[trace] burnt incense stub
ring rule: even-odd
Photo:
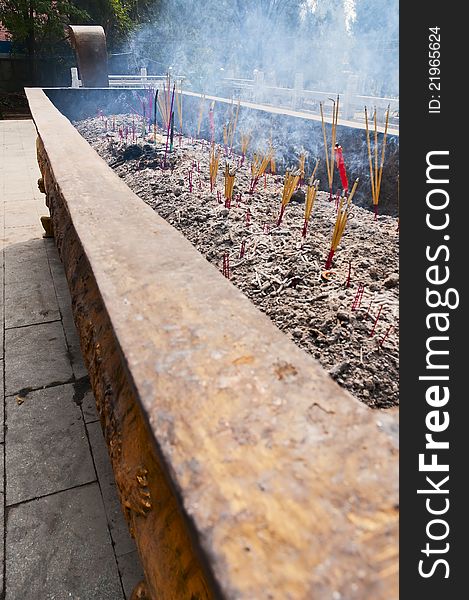
[[[144,567],[145,579],[133,596],[155,600],[302,600],[340,598],[351,600],[389,600],[397,597],[398,465],[395,412],[372,412],[339,388],[313,359],[297,347],[264,316],[181,235],[138,198],[99,157],[39,89],[26,91],[40,139],[39,158],[56,240],[72,296],[73,311],[117,485],[120,501]]]
[[[69,25],[69,36],[70,42],[76,54],[80,78],[84,87],[97,87],[106,88],[109,86],[108,73],[108,62],[105,32],[101,26],[91,26]]]

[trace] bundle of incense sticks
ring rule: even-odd
[[[319,180],[314,180],[312,176],[308,184],[306,197],[305,208],[305,216],[303,228],[302,233],[302,237],[306,238],[309,220],[313,209],[319,186]]]
[[[320,109],[325,151],[326,161],[326,168],[328,179],[330,194],[330,200],[332,200],[332,194],[334,171],[334,153],[336,141],[336,133],[338,121],[339,109],[339,97],[338,95],[336,101],[333,100],[331,134],[331,148],[329,154],[327,139],[325,120],[324,116],[323,103],[320,103]]]
[[[298,170],[293,173],[287,171],[285,175],[283,192],[282,197],[281,208],[278,219],[277,223],[277,227],[280,226],[284,213],[285,209],[291,198],[297,186],[301,176],[301,174]]]
[[[254,154],[253,159],[251,166],[251,182],[249,192],[249,194],[253,194],[256,186],[259,180],[262,176],[271,162],[273,155],[273,149],[269,149],[268,153],[266,155],[258,154]]]
[[[359,179],[356,179],[351,192],[346,200],[343,196],[340,200],[339,208],[338,208],[336,221],[332,237],[330,250],[325,266],[326,270],[331,268],[334,255],[337,248],[340,242],[346,226],[351,206],[352,199],[358,184]]]
[[[169,117],[167,127],[167,136],[165,150],[163,164],[165,168],[166,166],[166,162],[168,147],[168,145],[170,141],[170,135],[171,123],[175,124],[174,123],[173,116],[173,111],[175,92],[175,84],[174,84],[171,98],[170,105]],[[171,140],[171,144],[172,146],[172,142]]]
[[[170,123],[171,117],[171,91],[170,84],[167,88],[165,81],[163,85],[162,93],[157,95],[155,99],[156,99],[162,120],[164,130],[167,130]]]
[[[344,193],[348,193],[348,180],[346,172],[345,163],[343,155],[343,150],[341,146],[336,142],[335,151],[335,155],[336,165],[339,171],[339,174],[341,181],[342,186]]]
[[[209,166],[210,172],[210,187],[212,193],[216,183],[217,175],[218,171],[220,156],[220,149],[215,153],[215,145],[213,142],[211,150]]]
[[[231,203],[233,194],[233,190],[236,172],[236,170],[231,170],[230,165],[226,162],[225,169],[225,207],[229,209],[231,207]]]
[[[300,173],[300,177],[299,184],[301,185],[304,179],[305,175],[305,166],[306,154],[302,153],[299,158],[298,169]]]
[[[241,141],[242,165],[244,162],[244,160],[247,152],[251,137],[251,133],[243,133],[245,134],[241,134],[240,139],[241,137]]]
[[[318,167],[320,160],[319,158],[316,158],[316,161],[315,166],[311,175],[310,180],[310,181],[314,181],[315,175],[318,168]]]
[[[377,218],[383,168],[384,166],[386,142],[387,138],[388,127],[390,107],[388,106],[385,116],[385,126],[384,135],[381,148],[381,158],[379,163],[378,133],[377,118],[377,110],[375,109],[373,118],[374,138],[374,142],[373,153],[371,144],[369,126],[367,106],[365,109],[365,118],[367,145],[369,164],[371,185],[372,197],[374,207],[375,219]]]

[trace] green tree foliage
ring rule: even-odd
[[[86,12],[89,15],[88,24],[100,25],[105,29],[108,47],[111,51],[117,46],[121,44],[132,30],[134,23],[130,14],[134,2],[126,2],[122,0],[74,0],[74,3]]]
[[[160,4],[158,0],[5,0],[0,0],[0,20],[11,34],[16,47],[25,47],[30,55],[36,55],[43,54],[48,55],[60,53],[63,49],[60,43],[66,39],[64,31],[67,24],[92,24],[101,25],[106,31],[108,46],[111,51],[115,48],[121,46],[138,23],[148,22],[150,13]]]
[[[11,34],[13,43],[25,47],[29,55],[50,54],[57,51],[59,42],[65,40],[65,26],[72,22],[85,22],[88,18],[88,14],[68,0],[56,0],[52,1],[40,0],[0,0],[0,20]]]

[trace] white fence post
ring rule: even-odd
[[[71,87],[74,88],[79,88],[81,84],[81,83],[78,77],[78,68],[76,67],[72,67],[71,70]]]
[[[352,119],[354,118],[356,103],[357,105],[358,80],[358,76],[350,72],[348,75],[344,101],[343,105],[344,115],[345,119]]]
[[[262,102],[264,98],[264,87],[265,79],[263,71],[258,71],[256,68],[253,73],[254,85],[254,100],[258,102]]]
[[[292,108],[295,109],[297,108],[300,100],[302,100],[302,96],[303,96],[302,92],[304,89],[304,77],[303,73],[296,73],[294,80],[294,88],[292,94]]]

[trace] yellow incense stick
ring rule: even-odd
[[[377,197],[379,201],[379,198],[381,185],[383,168],[384,166],[385,152],[387,136],[388,128],[389,116],[389,112],[390,108],[389,105],[386,114],[385,126],[385,130],[383,138],[382,145],[381,159],[379,171]]]
[[[232,198],[235,178],[236,171],[231,172],[228,163],[225,166],[225,198],[229,204]]]
[[[211,151],[209,168],[210,172],[210,179],[211,191],[213,191],[216,181],[218,171],[220,155],[220,149],[215,155],[215,144],[212,144],[212,148]]]
[[[369,127],[367,107],[365,105],[365,121],[366,131],[367,147],[369,163],[370,176],[372,195],[373,204],[375,204],[375,190],[374,181],[373,166],[370,135]]]
[[[245,155],[247,151],[249,144],[251,136],[249,133],[247,134],[242,134],[241,137],[241,149],[242,155]]]
[[[327,137],[325,123],[323,108],[323,104],[321,101],[320,105],[320,109],[322,126],[324,143],[325,152],[326,160],[326,168],[330,190],[332,188],[331,173],[330,174],[329,157],[328,150]]]
[[[315,166],[312,173],[310,180],[311,181],[313,181],[319,164],[320,159],[318,157],[316,160]]]
[[[307,193],[305,207],[305,222],[309,221],[313,208],[317,193],[319,185],[319,180],[314,181],[311,179],[308,185],[307,189]]]

